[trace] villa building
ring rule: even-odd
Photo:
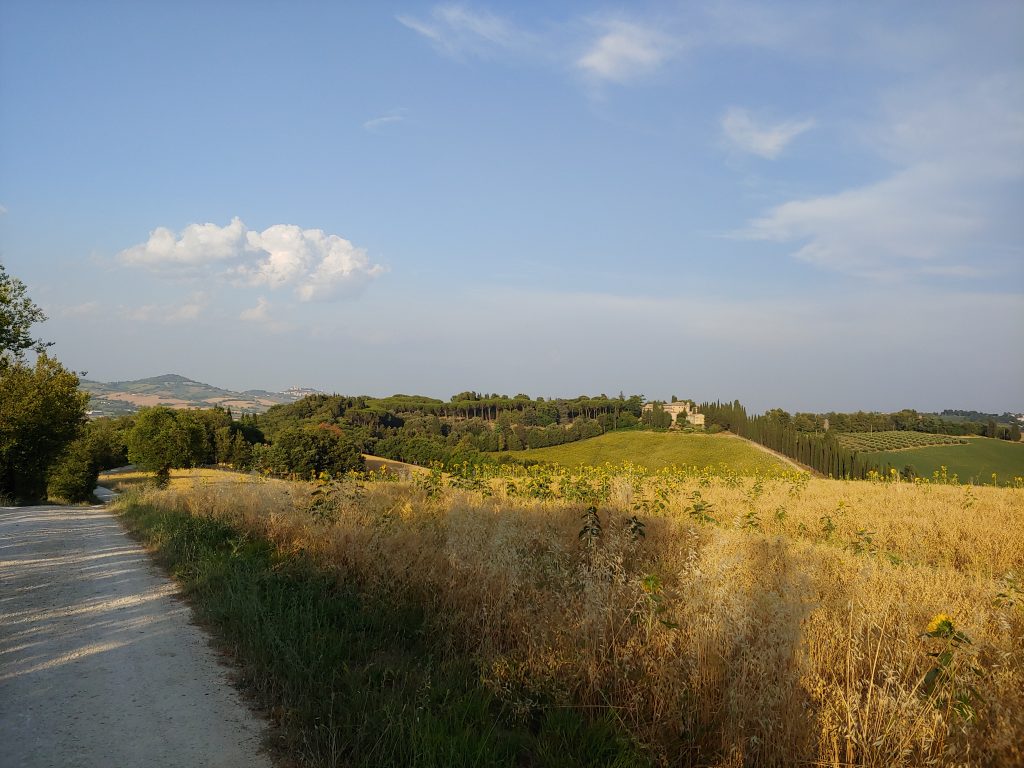
[[[688,401],[677,401],[679,402],[664,403],[662,407],[666,413],[670,414],[672,419],[672,427],[677,426],[677,419],[681,414],[690,425],[702,427],[705,425],[705,416],[697,411],[695,404]],[[652,401],[643,405],[643,412],[649,412],[653,410],[654,404]]]

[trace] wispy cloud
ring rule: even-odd
[[[233,279],[252,285],[265,285],[271,288],[291,287],[300,301],[329,301],[355,293],[384,271],[384,266],[371,263],[365,251],[342,238],[319,229],[303,229],[295,225],[277,224],[260,231],[251,230],[237,217],[223,227],[210,223],[190,225],[177,234],[163,226],[152,231],[146,242],[131,247],[118,254],[124,264],[144,267],[167,274],[175,274],[184,269],[222,279]]]
[[[62,316],[69,317],[83,317],[96,314],[101,307],[101,303],[94,301],[90,301],[61,308],[59,312]]]
[[[599,23],[599,35],[588,43],[587,49],[575,62],[578,69],[597,80],[623,83],[654,72],[672,56],[678,48],[678,42],[652,27],[628,21],[614,20]]]
[[[947,81],[934,87],[891,93],[878,123],[863,132],[867,146],[896,167],[889,175],[875,182],[829,194],[786,201],[750,222],[740,237],[799,244],[793,256],[822,267],[884,280],[919,275],[958,277],[989,274],[1006,268],[1008,259],[1020,259],[1019,227],[996,201],[1010,194],[1024,176],[1024,78],[1015,76],[963,83]]]
[[[187,323],[199,319],[210,301],[207,292],[196,292],[182,302],[163,304],[148,304],[135,307],[121,307],[121,313],[125,318],[135,322],[156,323],[167,325]]]
[[[397,21],[427,39],[439,53],[455,58],[485,58],[500,54],[535,59],[556,67],[577,70],[596,82],[625,83],[653,73],[682,48],[679,38],[661,31],[656,25],[639,20],[617,19],[574,19],[532,30],[516,24],[509,19],[484,10],[471,9],[463,5],[437,5],[425,16],[398,15]]]
[[[264,297],[260,295],[255,306],[243,310],[239,315],[239,319],[245,322],[259,325],[268,330],[275,332],[280,332],[289,330],[293,327],[290,323],[280,320],[272,314],[271,307],[271,303]]]
[[[363,128],[370,133],[380,133],[388,126],[403,122],[406,118],[407,109],[399,108],[390,111],[383,115],[366,120],[363,124]]]
[[[486,56],[497,51],[521,48],[529,43],[532,36],[505,18],[484,10],[473,10],[461,5],[446,4],[435,6],[426,18],[404,15],[395,16],[398,22],[429,40],[440,53],[455,57],[467,55]]]
[[[814,127],[816,123],[814,119],[791,120],[770,124],[758,124],[746,109],[732,106],[721,118],[721,128],[728,145],[741,151],[759,156],[766,159],[776,159],[793,139]]]
[[[265,322],[269,319],[269,303],[265,297],[260,296],[257,301],[257,305],[242,311],[239,316],[239,319],[250,322]]]

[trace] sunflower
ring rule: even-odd
[[[940,613],[933,617],[928,626],[927,633],[933,636],[947,637],[951,635],[955,630],[951,617],[945,613]]]

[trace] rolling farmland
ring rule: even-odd
[[[991,483],[994,473],[999,483],[1009,483],[1016,477],[1024,477],[1024,444],[979,437],[962,440],[961,444],[934,445],[919,448],[869,452],[866,456],[882,465],[888,464],[901,471],[905,466],[911,466],[918,477],[931,477],[945,466],[948,476],[957,475],[961,482]]]

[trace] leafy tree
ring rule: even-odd
[[[96,487],[99,469],[93,444],[88,434],[84,434],[70,443],[56,463],[51,466],[47,479],[47,497],[69,503],[73,503],[91,500],[93,492]]]
[[[79,378],[45,353],[39,354],[34,366],[25,365],[20,359],[9,359],[0,372],[0,493],[21,501],[42,499],[46,491],[48,469],[61,455],[70,442],[78,436],[85,422],[88,394],[78,390]]]
[[[45,313],[28,298],[24,283],[13,277],[0,264],[0,495],[10,496],[17,500],[39,500],[45,496],[49,468],[80,433],[84,423],[88,394],[78,391],[79,378],[45,353],[49,343],[31,337],[31,325],[45,320]],[[38,356],[33,367],[24,361],[28,351],[35,351]]]
[[[127,435],[133,424],[133,415],[116,418],[101,418],[87,422],[85,435],[91,455],[99,471],[123,466],[128,463],[127,446]]]
[[[316,476],[323,472],[335,475],[364,468],[365,463],[359,451],[339,430],[316,426],[300,428],[289,428],[278,434],[271,449],[272,470],[281,474],[290,473],[306,478]]]
[[[42,355],[51,344],[32,338],[30,331],[32,325],[44,321],[46,317],[42,310],[29,299],[23,282],[7,274],[5,268],[0,263],[0,371],[23,360],[26,352],[32,350]]]
[[[136,416],[135,423],[127,438],[129,461],[143,469],[157,473],[158,484],[165,485],[169,478],[169,469],[177,467],[190,466],[193,462],[190,430],[179,424],[176,413],[170,409],[162,406],[142,409]]]

